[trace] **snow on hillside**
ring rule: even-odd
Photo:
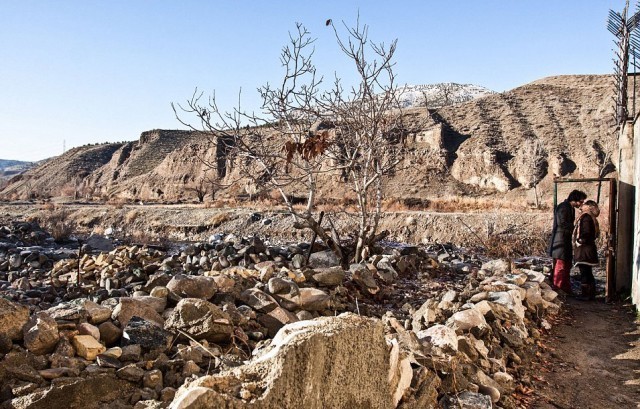
[[[398,88],[400,95],[400,100],[403,107],[412,107],[427,106],[430,108],[434,108],[461,103],[496,93],[484,87],[471,84],[442,83],[436,84],[414,85],[405,85]]]

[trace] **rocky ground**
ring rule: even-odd
[[[235,407],[479,407],[521,407],[532,384],[525,375],[537,341],[550,324],[545,318],[558,312],[557,294],[544,283],[544,265],[536,258],[517,263],[484,259],[449,245],[412,246],[387,243],[364,263],[341,268],[330,252],[309,244],[272,245],[258,238],[219,234],[206,241],[167,248],[119,244],[99,236],[61,246],[35,223],[15,222],[0,226],[0,400],[5,408],[69,407]]]

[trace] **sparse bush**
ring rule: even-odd
[[[544,235],[532,235],[502,234],[496,234],[488,237],[485,242],[487,255],[493,258],[504,258],[511,259],[533,255],[541,255],[545,254],[548,243],[548,238]]]
[[[74,232],[73,224],[69,220],[69,215],[66,209],[61,209],[59,210],[55,210],[46,216],[42,223],[50,233],[56,242],[62,242],[68,240]]]
[[[107,202],[108,205],[112,206],[116,209],[122,209],[126,203],[126,200],[122,198],[118,197],[111,197]]]
[[[127,224],[131,224],[132,223],[137,219],[139,215],[139,211],[137,209],[133,209],[129,211],[128,211],[125,216],[125,221]]]
[[[209,222],[211,226],[216,227],[220,226],[223,223],[231,219],[228,212],[221,212],[214,215],[213,215]]]

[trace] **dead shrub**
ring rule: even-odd
[[[157,245],[162,243],[162,239],[159,238],[157,234],[155,234],[149,230],[144,230],[136,229],[131,232],[126,239],[126,241],[132,244],[138,244],[147,245],[152,244]]]
[[[139,215],[139,211],[137,209],[133,209],[129,211],[128,211],[125,216],[125,221],[127,224],[131,224],[132,223],[137,219]]]
[[[548,241],[546,237],[528,237],[517,235],[492,235],[484,241],[486,254],[493,258],[503,258],[512,259],[526,256],[537,255],[544,255],[547,249]]]
[[[127,203],[125,199],[118,197],[111,197],[107,202],[107,204],[115,208],[116,209],[120,209],[124,208],[125,204]]]
[[[209,221],[209,224],[213,227],[218,227],[223,223],[229,220],[230,220],[230,216],[228,212],[221,212],[213,215]]]
[[[69,213],[64,209],[51,212],[51,214],[47,215],[42,224],[44,225],[56,242],[62,242],[67,240],[70,238],[74,231],[73,225],[69,219]]]
[[[72,197],[76,197],[77,192],[76,188],[74,184],[68,183],[63,186],[60,190],[60,194],[61,196]]]

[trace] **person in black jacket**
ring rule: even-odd
[[[575,265],[578,267],[581,274],[581,297],[587,300],[595,300],[596,290],[596,286],[595,279],[593,275],[593,266],[599,265],[596,242],[599,235],[599,226],[597,218],[601,212],[596,202],[592,200],[588,200],[581,207],[581,214],[578,219],[573,233],[574,255]]]
[[[570,280],[570,271],[573,256],[572,251],[572,234],[574,229],[575,213],[575,208],[579,208],[584,202],[587,196],[583,191],[577,190],[573,190],[566,199],[555,208],[553,226],[549,250],[549,255],[553,258],[552,283],[554,287],[559,289],[568,294],[572,294]]]

